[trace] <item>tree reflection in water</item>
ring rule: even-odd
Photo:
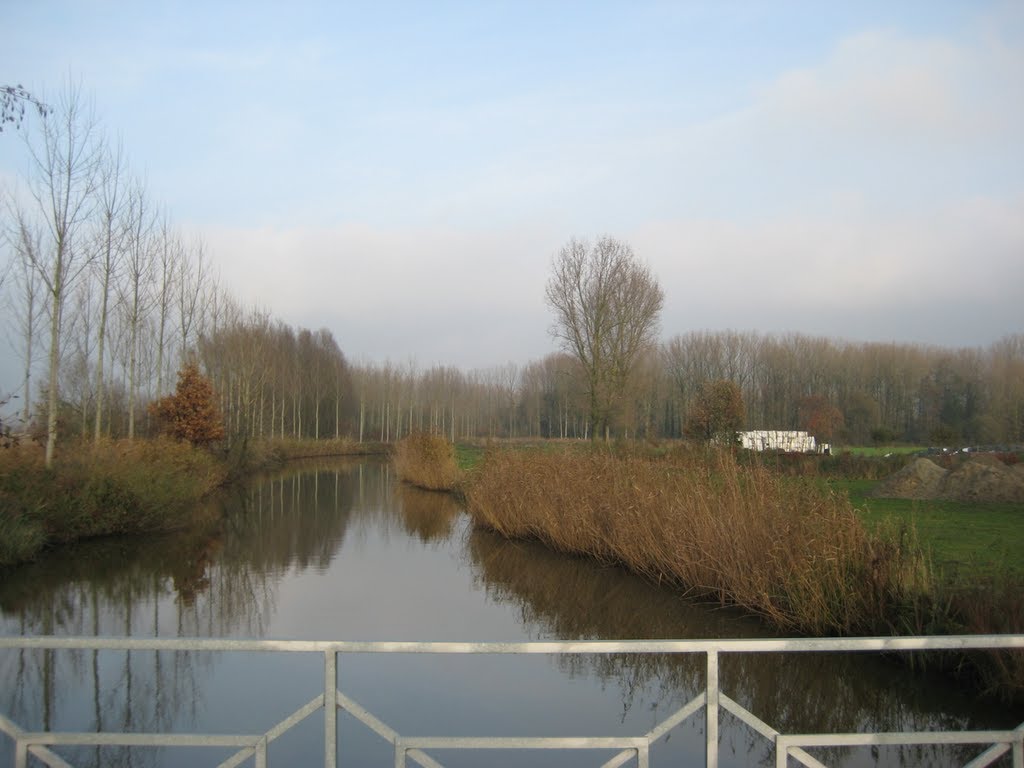
[[[927,730],[965,730],[992,727],[993,718],[1012,728],[1021,722],[1022,714],[981,706],[959,693],[947,680],[911,674],[905,665],[894,660],[850,654],[745,654],[720,657],[721,690],[778,730],[789,733]],[[769,636],[759,621],[732,610],[689,602],[671,590],[661,589],[615,566],[604,567],[589,560],[556,553],[535,542],[511,542],[487,530],[471,532],[468,545],[478,578],[495,601],[518,605],[524,622],[537,639],[595,640],[600,639],[667,639]],[[591,674],[620,688],[624,711],[636,706],[659,710],[662,718],[704,690],[705,657],[621,654],[610,656],[563,656],[558,661],[569,675]],[[979,752],[978,748],[927,747],[871,751],[871,765],[961,765]],[[728,714],[722,713],[723,736],[729,748],[744,752],[751,764],[772,764],[775,755],[768,742]],[[863,756],[864,750],[834,749],[818,753],[831,765]],[[690,727],[702,726],[704,721],[696,717]]]
[[[303,632],[302,625],[274,623],[282,610],[304,623],[342,603],[350,614],[316,625],[344,640],[375,627],[412,627],[430,638],[451,630],[429,621],[455,620],[475,638],[493,636],[497,606],[512,635],[494,639],[603,639],[753,637],[765,634],[759,622],[732,611],[694,604],[623,571],[470,528],[454,497],[396,484],[387,463],[319,461],[261,476],[223,501],[216,526],[157,538],[85,542],[4,574],[0,582],[0,632],[6,635],[102,635],[146,637],[259,637]],[[230,659],[231,655],[194,652],[0,651],[0,712],[26,728],[73,730],[199,731],[267,728],[290,710],[292,687],[301,706],[321,682],[322,664],[303,671],[298,659]],[[775,727],[792,731],[817,731],[990,728],[1017,725],[1023,713],[996,713],[959,695],[947,682],[910,676],[903,665],[869,657],[794,654],[721,658],[723,691]],[[645,655],[554,657],[555,677],[609,689],[629,728],[650,728],[704,688],[704,659]],[[970,750],[832,751],[838,764],[951,764],[967,760]],[[189,757],[175,761],[166,750],[67,750],[75,765],[189,765]],[[736,754],[722,766],[773,762],[767,742],[722,714],[723,751]],[[281,707],[231,717],[225,697],[265,699],[269,689]],[[486,680],[474,679],[460,693],[471,716]],[[374,606],[377,596],[398,616],[411,614],[418,623],[389,623]],[[420,682],[433,681],[445,659],[426,659]],[[682,726],[699,745],[703,719],[697,716]],[[387,681],[399,698],[410,696],[405,681]],[[361,670],[351,658],[344,668],[350,685]],[[0,767],[13,753],[0,737]],[[436,589],[422,567],[442,573]],[[409,660],[386,659],[384,670]],[[365,674],[370,691],[382,681]]]
[[[275,585],[282,571],[323,568],[342,542],[354,498],[366,489],[357,486],[358,465],[333,462],[329,467],[314,465],[297,474],[294,468],[263,476],[220,502],[222,514],[209,516],[219,522],[201,528],[150,538],[112,538],[83,542],[6,573],[0,586],[0,632],[7,635],[49,635],[159,637],[261,637],[275,606]],[[163,732],[195,726],[214,654],[199,652],[82,651],[22,650],[0,653],[3,713],[25,728],[143,731]],[[68,750],[76,765],[155,765],[161,750],[94,749]],[[11,754],[7,748],[0,751],[0,766]]]

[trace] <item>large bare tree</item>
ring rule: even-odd
[[[585,241],[572,239],[564,246],[553,260],[551,276],[546,287],[546,300],[556,315],[552,333],[579,361],[585,370],[592,440],[602,433],[607,440],[613,411],[624,394],[633,367],[642,351],[655,341],[664,295],[656,279],[647,266],[639,262],[629,245],[611,237],[603,237],[592,245]]]

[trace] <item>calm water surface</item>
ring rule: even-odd
[[[735,612],[693,604],[621,571],[474,530],[453,498],[396,484],[388,465],[378,461],[305,464],[257,480],[227,500],[222,528],[149,540],[104,540],[56,552],[40,562],[3,574],[0,586],[0,633],[156,637],[227,637],[293,639],[521,641],[525,640],[750,637],[767,634],[759,623]],[[642,735],[703,689],[703,661],[661,657],[341,655],[338,680],[342,691],[403,735],[574,736]],[[264,732],[322,691],[322,655],[131,652],[0,651],[0,713],[28,729],[235,732]],[[722,658],[722,690],[779,730],[794,732],[821,731],[999,728],[1020,724],[1024,714],[978,701],[944,679],[909,676],[902,664],[861,656],[795,655]],[[220,750],[79,748],[58,751],[77,765],[176,766],[215,765],[232,753]],[[980,749],[903,749],[816,751],[830,765],[961,765]],[[596,766],[614,752],[488,753],[432,752],[445,766],[487,765]],[[349,715],[339,713],[340,766],[393,766],[393,753],[386,743]],[[270,765],[323,765],[322,715],[318,713],[271,746]],[[722,766],[774,765],[773,751],[761,737],[722,713]],[[653,765],[703,765],[703,718],[697,715],[679,727],[651,753]],[[0,767],[13,762],[12,742],[0,734]]]

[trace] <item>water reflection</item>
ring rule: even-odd
[[[724,655],[720,672],[723,691],[783,733],[979,729],[1000,721],[1002,728],[1020,724],[1023,712],[1011,713],[970,700],[945,679],[912,676],[900,661],[851,654]],[[600,639],[754,637],[768,634],[760,623],[731,610],[696,605],[614,567],[601,567],[586,559],[566,557],[532,542],[510,542],[485,530],[473,530],[468,547],[479,580],[494,600],[517,606],[523,621],[538,639]],[[704,659],[664,655],[564,656],[559,661],[570,675],[591,674],[619,686],[624,712],[635,706],[663,706],[663,698],[687,701],[704,689]],[[891,752],[873,751],[869,764],[943,765],[965,762],[976,749],[924,747]],[[769,763],[775,758],[767,743],[743,725],[725,733],[752,763]],[[856,754],[853,750],[822,750],[830,764]],[[638,692],[658,690],[657,702],[637,701]]]
[[[461,511],[461,507],[451,494],[423,490],[406,484],[398,486],[397,505],[405,531],[425,543],[444,541],[451,537],[455,526],[455,522]]]
[[[9,635],[106,635],[148,637],[326,637],[342,639],[592,639],[750,637],[765,634],[761,624],[736,612],[695,605],[629,574],[472,529],[453,497],[397,484],[387,463],[319,461],[261,476],[223,501],[218,526],[151,539],[107,540],[81,544],[0,576],[0,632]],[[553,734],[603,732],[609,711],[621,733],[641,734],[704,688],[704,661],[682,657],[620,655],[519,659],[361,658],[342,662],[346,691],[401,730],[412,732],[522,733],[537,725]],[[246,732],[269,727],[310,698],[320,684],[317,661],[199,652],[0,652],[0,712],[28,729]],[[991,728],[1018,724],[1024,713],[1000,713],[969,701],[946,682],[908,676],[903,666],[875,658],[825,655],[723,657],[723,690],[778,729],[812,731]],[[952,764],[968,751],[929,749],[865,753],[832,751],[829,757],[844,765]],[[190,765],[195,755],[176,756],[172,750],[69,750],[75,765]],[[765,741],[723,714],[724,766],[773,762]],[[344,737],[351,765],[393,760],[375,737],[359,730]],[[685,764],[700,748],[703,720],[696,716],[671,737],[669,748],[676,764]],[[311,737],[280,745],[284,764],[318,763],[316,725],[310,721]],[[485,703],[496,688],[502,689],[500,717]],[[445,757],[445,765],[473,764],[473,755]],[[0,737],[0,766],[8,764],[12,752]],[[432,698],[424,711],[423,691],[442,691]]]

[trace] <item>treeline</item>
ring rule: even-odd
[[[153,432],[146,405],[174,389],[176,374],[187,361],[199,362],[216,389],[229,439],[350,437],[359,441],[395,442],[414,430],[442,434],[453,441],[472,438],[590,438],[589,380],[575,358],[557,352],[535,361],[467,371],[441,365],[350,363],[330,331],[294,328],[237,302],[222,288],[202,240],[182,234],[129,165],[125,151],[107,138],[79,92],[69,88],[46,116],[24,130],[30,169],[18,187],[6,191],[1,221],[8,259],[2,276],[10,339],[20,356],[21,383],[15,393],[0,393],[2,428],[33,432],[46,442],[49,459],[58,437],[132,437]],[[742,391],[747,429],[807,429],[821,439],[834,442],[1024,443],[1024,334],[1010,335],[986,348],[955,349],[900,343],[856,343],[798,335],[698,331],[678,335],[642,354],[608,415],[612,437],[671,438],[683,436],[696,399],[706,382],[731,381]]]
[[[28,172],[4,191],[0,233],[9,256],[1,276],[10,340],[20,359],[20,387],[2,395],[8,407],[3,415],[4,429],[32,430],[47,443],[47,461],[51,461],[58,436],[131,437],[149,431],[146,403],[174,388],[176,371],[195,350],[198,340],[223,324],[235,305],[219,285],[201,240],[182,234],[148,189],[142,177],[132,171],[122,144],[110,140],[81,91],[68,85],[48,111],[24,130]]]
[[[913,344],[848,342],[795,334],[781,335],[701,331],[677,335],[648,353],[634,372],[626,394],[611,416],[615,437],[675,438],[684,436],[688,417],[704,384],[721,380],[735,382],[743,393],[747,429],[808,429],[821,439],[850,444],[905,442],[940,444],[1024,443],[1024,334],[1010,335],[985,348],[953,349]],[[586,379],[575,359],[559,352],[522,366],[512,364],[467,372],[441,366],[418,371],[414,365],[356,366],[352,374],[358,408],[352,430],[374,440],[395,440],[413,430],[431,431],[456,439],[498,437],[589,438]]]

